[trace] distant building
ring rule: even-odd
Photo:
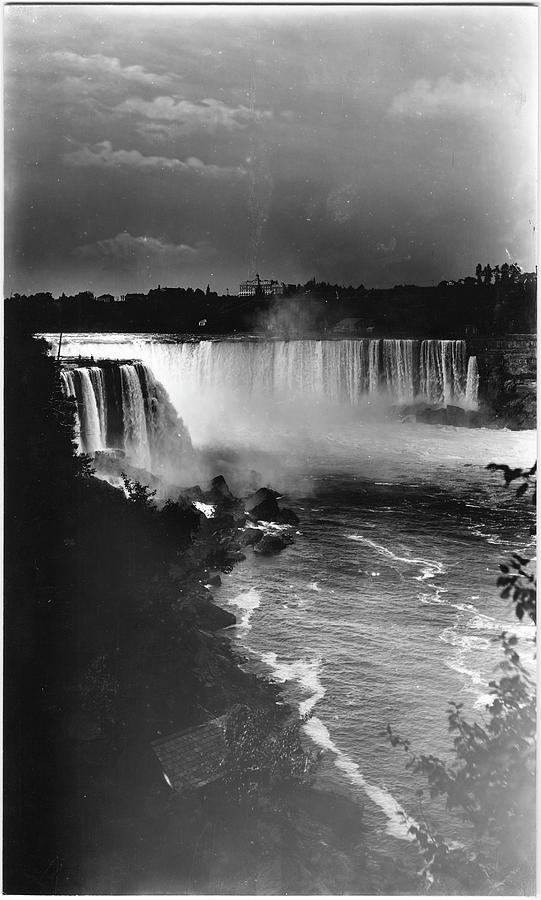
[[[239,296],[281,296],[284,291],[284,286],[275,279],[260,279],[258,273],[255,278],[241,283],[239,289]]]
[[[114,302],[114,298],[115,299],[113,295],[108,293],[103,293],[105,294],[100,295],[95,298],[97,302],[109,303]]]

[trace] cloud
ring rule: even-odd
[[[104,262],[111,261],[122,263],[149,261],[172,264],[185,263],[194,263],[214,255],[215,251],[211,246],[205,243],[199,243],[194,246],[179,244],[169,243],[161,239],[144,235],[134,236],[127,232],[122,232],[111,238],[107,238],[91,244],[82,245],[74,249],[73,255],[80,260],[100,261]]]
[[[434,117],[443,116],[449,113],[459,113],[467,115],[476,115],[492,110],[499,113],[504,106],[523,103],[524,99],[520,92],[491,82],[456,81],[444,75],[432,83],[426,79],[417,79],[411,87],[395,96],[388,112],[390,116],[399,118],[416,117]]]
[[[169,96],[159,96],[150,101],[136,97],[125,100],[114,108],[114,112],[120,115],[138,115],[153,122],[174,123],[174,134],[185,134],[204,129],[211,131],[221,128],[232,130],[244,128],[251,123],[271,119],[272,111],[255,110],[243,105],[232,107],[219,100],[208,98],[196,102]],[[155,132],[160,129],[164,132],[168,126],[162,125],[155,128]]]
[[[123,66],[118,58],[106,56],[98,53],[84,56],[68,51],[56,51],[48,54],[48,58],[56,64],[69,69],[80,72],[88,76],[99,76],[110,75],[117,79],[121,79],[134,83],[156,87],[170,87],[175,77],[172,73],[168,73],[160,75],[146,70],[140,65]]]
[[[86,145],[77,150],[64,154],[64,161],[73,166],[83,167],[121,168],[164,171],[170,170],[187,172],[209,177],[218,177],[239,176],[245,174],[245,170],[241,167],[223,167],[212,164],[206,164],[196,157],[190,157],[185,160],[159,156],[146,156],[137,150],[113,149],[111,142],[106,140],[98,143],[93,146]]]

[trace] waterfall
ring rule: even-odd
[[[77,400],[80,429],[80,440],[83,452],[93,453],[102,448],[102,440],[98,401],[95,393],[89,367],[74,368],[72,372],[75,394]]]
[[[183,340],[170,335],[108,334],[68,335],[63,336],[62,351],[66,357],[91,357],[102,370],[101,383],[107,398],[102,428],[106,429],[104,446],[125,446],[144,459],[152,458],[152,440],[157,440],[160,427],[153,421],[157,391],[146,383],[144,373],[165,387],[175,409],[182,415],[197,443],[204,443],[220,430],[223,434],[241,418],[248,426],[251,419],[264,416],[274,403],[308,411],[322,404],[360,407],[367,403],[381,406],[419,401],[468,407],[475,403],[475,374],[468,358],[466,342],[461,340],[374,339],[298,340],[239,338]],[[134,366],[133,358],[140,359],[143,369],[118,371],[98,364],[100,360],[118,360],[119,364]]]
[[[100,435],[101,445],[105,446],[106,442],[107,420],[107,416],[105,398],[105,386],[103,373],[102,369],[96,366],[93,366],[88,369],[97,405],[100,430]]]
[[[466,392],[466,346],[464,341],[458,340],[422,340],[420,354],[419,391],[420,398],[432,403],[439,403],[464,405]]]
[[[190,472],[189,482],[193,477],[194,455],[189,433],[170,401],[167,393],[145,364],[130,362],[121,363],[109,360],[90,366],[65,367],[60,374],[63,393],[67,397],[75,397],[77,402],[76,433],[79,452],[91,454],[108,448],[124,449],[130,464],[163,476],[175,484],[183,472]]]
[[[65,397],[77,401],[75,382],[72,371],[67,371],[63,370],[60,374],[62,390]],[[81,436],[81,430],[78,404],[74,416],[74,437],[78,453],[84,452],[83,451]]]
[[[150,465],[150,454],[147,429],[147,423],[144,399],[138,370],[132,365],[125,364],[120,366],[122,395],[124,446],[129,456],[137,466],[148,469]]]
[[[477,362],[477,356],[470,356],[468,362],[466,385],[465,404],[466,408],[472,410],[478,409],[478,398],[479,378]]]

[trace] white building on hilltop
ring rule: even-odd
[[[279,296],[283,294],[283,285],[274,279],[261,279],[258,273],[255,278],[246,281],[240,284],[239,291],[239,296]]]

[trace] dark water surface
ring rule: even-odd
[[[366,815],[374,829],[403,839],[407,834],[400,808],[414,814],[416,781],[404,771],[405,754],[390,747],[384,733],[387,723],[411,740],[417,750],[445,754],[450,746],[446,717],[447,700],[459,701],[479,719],[488,700],[488,681],[494,677],[501,654],[492,639],[504,629],[517,630],[522,640],[532,636],[532,628],[516,623],[509,602],[500,600],[495,585],[500,560],[514,549],[533,555],[529,507],[483,468],[489,460],[531,465],[535,449],[533,434],[409,425],[378,428],[370,437],[361,425],[352,425],[301,458],[294,451],[282,453],[284,499],[301,517],[294,544],[276,557],[264,558],[253,553],[227,577],[216,595],[218,603],[230,606],[238,616],[234,640],[286,688],[286,695],[312,716],[305,727],[308,734],[326,753],[326,774],[366,802]],[[532,646],[524,640],[523,653],[533,661]],[[301,461],[303,476],[300,489],[295,487]]]

